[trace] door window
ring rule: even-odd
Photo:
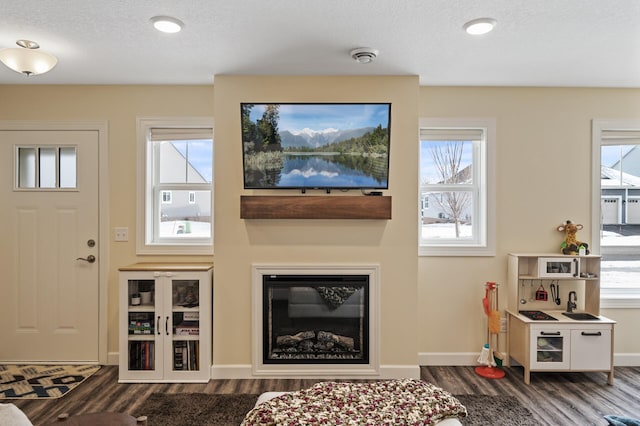
[[[40,190],[77,189],[77,155],[75,146],[20,146],[15,148],[15,174],[15,182],[14,189],[19,190]]]

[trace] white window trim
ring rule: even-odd
[[[592,205],[591,209],[592,215],[591,230],[591,252],[594,254],[601,254],[600,248],[601,186],[601,178],[600,174],[601,164],[601,146],[606,144],[602,144],[602,135],[603,131],[614,130],[640,130],[640,120],[592,120]],[[640,308],[640,289],[601,289],[601,308]]]
[[[486,136],[485,165],[484,176],[480,177],[485,180],[486,200],[479,200],[481,204],[477,206],[480,213],[477,217],[486,216],[480,219],[484,223],[485,239],[485,244],[481,245],[459,242],[437,245],[426,245],[419,243],[419,256],[495,256],[496,209],[495,204],[496,197],[495,178],[496,138],[496,120],[479,118],[421,118],[419,122],[420,129],[425,128],[467,128],[484,129]],[[421,186],[419,181],[418,186],[418,205],[420,209]],[[418,211],[418,232],[421,232],[420,211]]]
[[[147,221],[146,204],[154,202],[153,195],[147,192],[147,170],[151,170],[150,157],[147,151],[148,145],[147,140],[151,128],[214,128],[214,120],[209,117],[138,117],[137,122],[137,206],[136,251],[138,255],[213,255],[213,222],[215,221],[213,205],[215,195],[212,188],[212,225],[211,229],[212,233],[211,242],[204,244],[191,243],[187,241],[173,244],[147,244],[146,236],[153,221]]]

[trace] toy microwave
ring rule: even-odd
[[[579,276],[580,268],[580,258],[545,257],[547,258],[538,258],[538,277],[559,278],[571,278]]]

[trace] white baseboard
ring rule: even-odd
[[[383,379],[420,378],[420,369],[419,365],[381,365],[378,374],[374,376],[352,375],[347,374],[336,376],[305,375],[302,373],[295,378],[352,379],[374,378]],[[211,365],[211,379],[244,379],[267,378],[279,378],[278,374],[256,376],[252,374],[252,365]],[[291,376],[283,375],[282,378],[291,378]]]
[[[464,366],[477,365],[477,361],[479,353],[456,353],[418,353],[418,363],[422,366]]]
[[[477,359],[480,353],[418,353],[418,359],[419,365],[424,366],[470,366],[477,365]],[[614,355],[614,367],[631,367],[640,366],[640,353],[619,353]],[[515,365],[517,363],[511,362]]]
[[[107,355],[107,365],[118,365],[119,363],[119,352],[109,352]]]
[[[622,354],[614,354],[614,366],[636,367],[640,366],[640,353],[626,353]]]
[[[252,366],[249,364],[245,364],[241,365],[211,365],[211,379],[248,379],[252,378]]]
[[[403,365],[397,366],[388,365],[380,367],[380,373],[377,377],[386,379],[397,378],[420,378],[419,366],[470,366],[477,365],[477,359],[480,353],[418,353],[418,366],[407,366]],[[252,374],[252,369],[251,365],[211,365],[211,379],[244,379],[255,378]],[[640,366],[640,353],[619,353],[614,355],[614,366],[619,367],[635,367]],[[107,365],[119,365],[119,352],[110,352],[107,356]]]

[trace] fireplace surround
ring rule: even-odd
[[[252,367],[254,375],[322,377],[333,376],[342,378],[379,375],[378,355],[379,347],[379,265],[253,265],[253,356]]]

